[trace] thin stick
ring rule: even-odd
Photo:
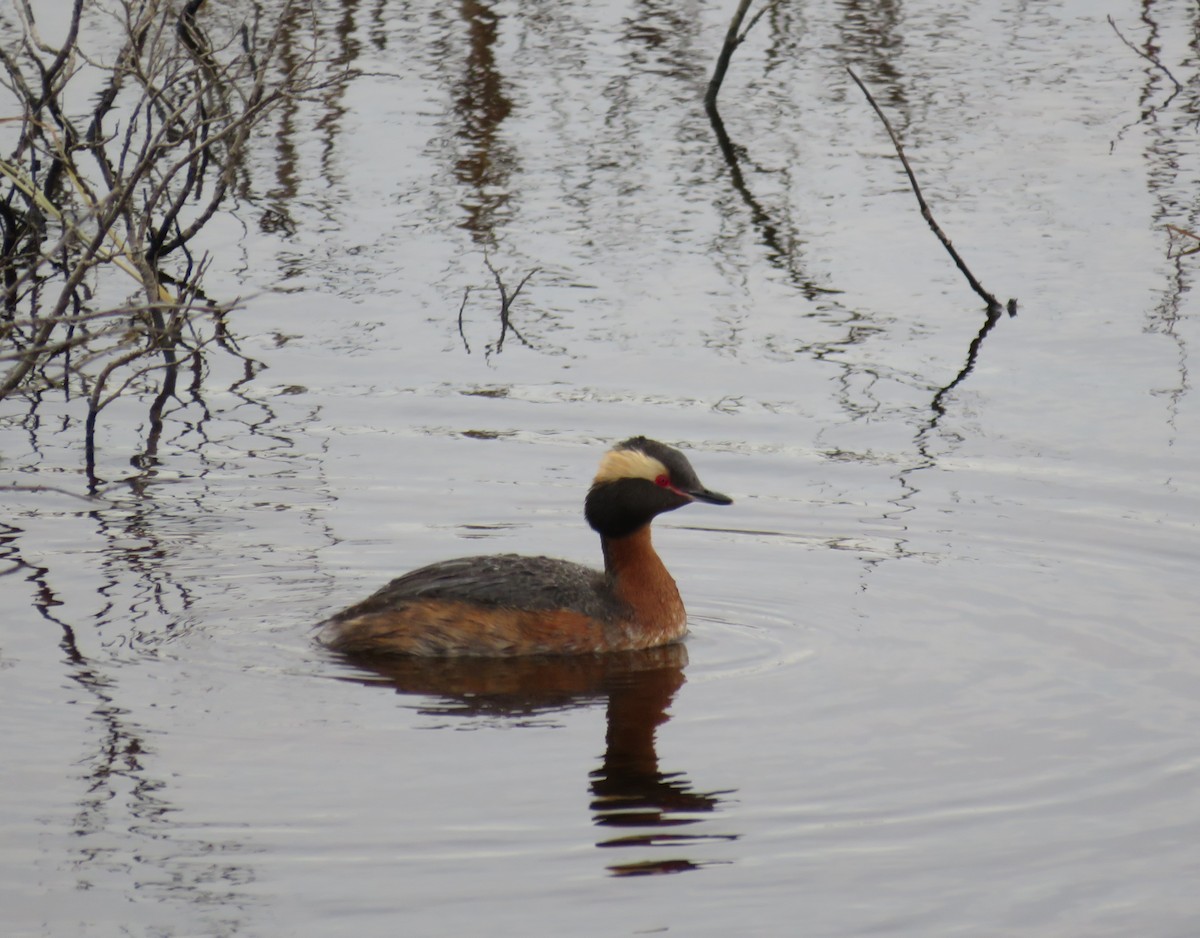
[[[458,330],[467,354],[471,352],[469,344],[465,335],[463,321],[463,316],[470,292],[469,284],[464,290],[463,298],[458,313]]]
[[[964,274],[972,288],[985,302],[989,311],[1001,309],[1001,305],[992,294],[986,291],[967,267],[949,240],[934,219],[932,213],[924,199],[915,176],[905,155],[901,143],[885,115],[869,91],[853,70],[847,67],[847,71],[863,93],[883,124],[891,139],[907,175],[923,216],[931,229],[949,253],[959,270]],[[1008,305],[1009,315],[1015,315],[1016,305],[1015,300],[1010,299]]]
[[[743,20],[753,0],[741,0],[730,23],[725,40],[704,97],[706,107],[710,112],[715,109],[716,100],[734,52],[765,11],[765,7],[756,14],[744,32],[739,32]]]
[[[1107,15],[1107,20],[1118,37],[1127,47],[1163,72],[1171,81],[1174,85],[1177,93],[1183,91],[1183,86],[1175,77],[1170,70],[1153,56],[1139,49],[1123,35],[1111,15]]]
[[[495,347],[496,352],[501,352],[506,334],[510,329],[526,347],[533,347],[530,343],[511,322],[509,315],[510,308],[522,289],[533,275],[538,272],[538,268],[531,269],[522,279],[513,291],[513,295],[509,296],[500,274],[491,262],[486,253],[484,258],[486,267],[492,274],[500,294],[501,300],[500,318],[502,329]]]

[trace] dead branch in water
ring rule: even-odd
[[[501,352],[509,330],[527,347],[533,347],[512,322],[510,312],[512,305],[526,284],[540,268],[534,268],[527,272],[510,294],[501,274],[493,264],[485,251],[484,264],[492,276],[500,297],[499,315],[501,328],[500,334],[494,343],[489,343],[485,349],[485,357]],[[464,313],[472,288],[468,285],[464,290],[457,317],[458,331],[466,352],[470,355],[471,349],[464,330]]]
[[[1168,223],[1165,227],[1173,244],[1177,243],[1189,245],[1174,250],[1168,249],[1168,258],[1175,259],[1194,254],[1200,253],[1200,234],[1191,231]]]
[[[466,353],[470,354],[471,350],[464,330],[464,311],[472,288],[468,285],[464,290],[463,297],[458,312],[457,322],[459,335],[462,340]]]
[[[485,254],[485,265],[492,274],[499,292],[501,301],[500,312],[501,332],[496,342],[488,351],[501,352],[507,332],[511,330],[525,347],[533,347],[512,323],[510,317],[510,308],[522,289],[534,274],[538,272],[538,268],[531,269],[520,281],[510,296],[500,274]]]
[[[994,295],[985,290],[969,269],[935,220],[930,209],[923,196],[916,178],[906,157],[901,143],[885,115],[869,91],[853,70],[847,67],[847,71],[863,93],[886,129],[906,173],[922,214],[930,228],[941,242],[974,291],[985,301],[989,314],[1002,308]],[[1017,307],[1015,299],[1010,299],[1006,307],[1010,316],[1015,315]]]
[[[264,20],[255,13],[243,24],[222,13],[213,25],[201,20],[205,0],[121,0],[110,7],[120,47],[115,56],[98,57],[87,46],[83,0],[73,0],[64,44],[57,50],[41,39],[30,4],[17,4],[24,32],[0,48],[0,100],[6,100],[13,146],[0,160],[0,367],[0,397],[52,386],[79,393],[88,403],[86,450],[93,469],[96,415],[130,386],[174,389],[177,367],[189,363],[199,372],[202,349],[215,341],[237,355],[222,320],[229,308],[207,299],[200,284],[209,261],[193,253],[195,238],[213,218],[242,173],[242,158],[252,133],[279,103],[304,90],[312,59],[281,75],[277,66],[278,29],[259,34]],[[87,93],[91,108],[80,113],[78,103]]]
[[[1175,77],[1171,71],[1156,57],[1138,48],[1123,35],[1112,16],[1108,15],[1107,20],[1111,28],[1126,47],[1147,61],[1156,68],[1165,74],[1169,80],[1173,83],[1175,90],[1171,97],[1183,91],[1184,87]]]
[[[753,0],[740,0],[727,30],[726,37],[705,94],[706,109],[712,114],[716,108],[716,100],[733,54],[769,7],[765,6],[756,13],[743,31],[741,25]]]

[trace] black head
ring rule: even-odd
[[[660,513],[673,510],[695,501],[721,505],[730,505],[733,499],[704,487],[686,458],[681,452],[662,443],[642,437],[634,437],[616,445],[603,458],[585,502],[585,515],[592,528],[605,537],[624,537],[644,526]]]

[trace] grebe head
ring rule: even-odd
[[[613,538],[625,537],[647,524],[658,514],[676,509],[694,501],[702,501],[718,505],[732,504],[732,498],[705,488],[685,456],[679,451],[662,443],[642,437],[634,437],[616,445],[603,457],[585,502],[585,515],[591,527],[604,537]]]

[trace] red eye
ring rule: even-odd
[[[661,474],[656,477],[655,484],[660,487],[669,488],[671,485],[671,481],[669,476],[665,474]]]

